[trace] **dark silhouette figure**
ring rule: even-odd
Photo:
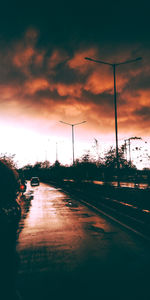
[[[17,195],[19,188],[19,179],[16,171],[15,171],[10,163],[4,160],[0,160],[0,300],[15,299],[19,299],[16,292],[15,285],[15,281],[17,270],[17,265],[18,261],[15,249],[18,223],[20,219],[21,212],[19,204],[17,202]]]

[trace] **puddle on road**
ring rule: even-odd
[[[92,216],[86,213],[80,214],[81,217],[88,218]]]
[[[74,208],[78,207],[78,204],[74,202],[68,202],[68,203],[64,205],[71,208]]]
[[[103,228],[97,227],[91,224],[89,224],[88,229],[89,230],[90,230],[94,231],[98,233],[105,234],[106,232]]]
[[[55,191],[56,189],[52,187],[44,187],[44,191]]]
[[[108,238],[112,236],[110,235],[116,234],[116,232],[110,231],[106,231],[101,227],[96,226],[91,224],[89,224],[89,227],[88,225],[87,229],[96,233],[97,234],[102,234],[103,235],[103,239],[107,239]]]
[[[72,201],[72,199],[70,198],[66,198],[62,199],[62,200],[67,203],[64,205],[71,208],[78,208],[79,207],[79,203],[75,202],[77,201]]]

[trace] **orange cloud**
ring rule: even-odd
[[[50,86],[48,82],[45,78],[35,78],[37,79],[32,79],[26,82],[24,86],[25,93],[26,92],[30,94],[33,94],[40,90],[44,90],[50,87]]]
[[[87,72],[91,66],[89,65],[85,59],[85,57],[96,57],[96,56],[98,52],[99,51],[95,48],[90,48],[92,49],[84,50],[85,51],[82,50],[78,51],[75,53],[73,58],[68,61],[68,64],[69,68],[79,71],[82,74]]]
[[[108,91],[111,93],[113,93],[114,87],[114,80],[112,67],[100,65],[98,64],[93,72],[93,69],[88,77],[86,82],[84,86],[85,91],[89,91],[94,94],[99,94]],[[130,78],[127,77],[123,74],[119,74],[119,76],[118,77],[116,73],[116,82],[117,92],[121,92],[123,88]]]
[[[38,119],[46,122],[50,119],[55,120],[63,119],[69,122],[87,120],[86,128],[94,130],[98,132],[114,132],[114,110],[113,87],[113,71],[111,67],[102,65],[92,62],[86,61],[83,57],[89,57],[96,58],[100,57],[100,52],[97,47],[92,47],[75,51],[73,56],[68,52],[64,50],[55,48],[50,56],[50,49],[46,48],[38,48],[36,42],[39,34],[33,30],[29,30],[20,41],[14,44],[4,58],[2,52],[0,53],[2,60],[1,68],[0,97],[5,115],[14,115],[19,114],[28,119]],[[119,133],[132,130],[137,131],[142,127],[148,128],[149,122],[145,111],[149,104],[150,93],[149,82],[146,77],[150,72],[150,68],[143,66],[143,69],[136,64],[131,69],[127,66],[122,69],[118,67],[116,73]],[[143,119],[147,117],[147,122]]]
[[[61,63],[68,58],[68,56],[66,52],[62,51],[55,49],[57,50],[54,50],[48,61],[48,68],[52,69],[56,67],[57,65]]]
[[[8,101],[8,104],[11,100],[12,102],[15,97],[16,99],[16,95],[21,91],[21,88],[18,86],[4,85],[0,85],[0,94],[1,102],[4,101]]]
[[[43,64],[45,52],[43,50],[42,53],[36,53],[34,58],[34,62],[37,67],[41,67]]]
[[[135,103],[138,103],[138,105],[143,106],[145,106],[149,104],[150,102],[150,90],[146,90],[144,91],[143,89],[142,91],[138,91],[138,101]]]
[[[61,83],[57,84],[56,83],[55,88],[56,88],[59,95],[62,96],[73,96],[78,98],[81,97],[82,91],[82,85],[77,83],[75,84],[70,85],[66,85]]]
[[[28,47],[24,49],[22,47],[18,47],[21,49],[18,49],[18,53],[15,54],[13,60],[14,64],[18,67],[23,67],[29,65],[31,62],[31,60],[34,54],[35,54],[35,50],[31,47]]]
[[[92,73],[88,78],[86,83],[85,84],[84,89],[87,91],[89,91],[94,94],[99,94],[103,92],[108,90],[112,90],[113,88],[113,79],[109,71],[104,69],[102,70],[97,70],[93,72]]]
[[[37,31],[33,29],[29,29],[25,34],[22,40],[21,40],[17,43],[14,46],[14,52],[12,55],[12,61],[15,66],[21,69],[24,73],[29,75],[29,68],[33,62],[36,64],[41,65],[43,61],[45,52],[43,50],[42,52],[37,50],[36,47],[35,43],[36,43],[38,35]]]

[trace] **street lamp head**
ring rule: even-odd
[[[78,123],[75,123],[71,124],[73,123],[69,123],[62,121],[58,121],[64,124],[69,125],[73,127],[77,125],[79,125],[86,122],[87,121],[83,121]]]
[[[132,63],[136,62],[143,59],[141,58],[143,57],[137,57],[137,58],[125,61],[118,63],[114,64],[118,66],[121,65]]]
[[[66,124],[71,126],[74,125],[63,121],[58,121],[64,124]]]
[[[86,122],[85,120],[79,123],[76,123],[72,124],[62,121],[58,121],[64,124],[72,126],[72,144],[73,158],[73,166],[74,164],[74,126],[79,125]]]
[[[73,126],[79,125],[85,123],[87,121],[81,121],[83,122],[75,123],[74,122]]]
[[[143,59],[141,58],[143,57],[138,57],[135,59],[124,61],[119,63],[115,63],[113,64],[105,61],[97,60],[87,57],[84,58],[87,60],[92,61],[97,63],[109,65],[114,67],[117,66],[124,64],[135,62]]]
[[[93,59],[86,57],[84,58],[87,60],[93,61],[91,60]]]
[[[138,57],[137,56],[136,61],[142,60],[142,57]]]
[[[97,60],[87,57],[85,57],[85,59],[90,61],[102,64],[113,66],[113,64],[111,64],[111,63],[99,60]]]

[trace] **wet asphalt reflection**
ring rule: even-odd
[[[81,204],[68,196],[60,190],[42,183],[37,187],[30,187],[28,182],[28,193],[32,196],[28,202],[23,204],[23,214],[20,225],[17,249],[20,259],[18,274],[18,287],[23,299],[59,299],[63,297],[70,299],[76,298],[83,299],[91,298],[96,299],[97,294],[103,298],[109,299],[113,297],[120,299],[138,299],[139,294],[144,300],[143,292],[147,296],[147,281],[149,273],[149,250],[140,240],[136,240],[132,235],[118,227]],[[139,282],[141,287],[139,290]]]

